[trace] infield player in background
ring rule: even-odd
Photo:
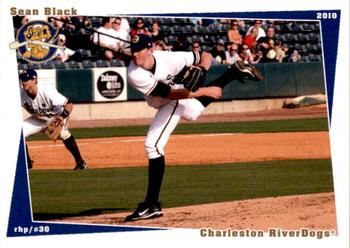
[[[181,118],[188,120],[196,120],[210,103],[222,96],[222,90],[228,82],[234,79],[241,80],[245,78],[252,79],[258,81],[262,79],[261,75],[257,70],[244,65],[240,61],[230,67],[227,72],[220,76],[205,87],[201,87],[197,91],[193,92],[186,89],[181,85],[173,83],[173,79],[183,68],[192,66],[199,67],[204,70],[209,70],[211,64],[212,58],[210,54],[206,52],[175,52],[153,51],[151,38],[143,34],[136,34],[131,39],[131,43],[132,61],[128,68],[128,81],[132,87],[144,94],[146,100],[149,106],[156,108],[158,110],[148,130],[145,145],[145,149],[149,160],[148,175],[148,186],[146,196],[143,202],[138,204],[138,206],[134,213],[126,217],[125,221],[130,221],[160,217],[163,215],[159,198],[165,167],[164,149],[171,134]]]
[[[65,146],[75,159],[76,166],[75,164],[74,170],[87,168],[87,164],[83,159],[80,153],[79,149],[73,136],[69,131],[67,127],[67,118],[70,114],[73,108],[73,104],[64,96],[55,89],[42,89],[38,84],[38,77],[36,71],[32,69],[25,70],[20,73],[20,78],[22,86],[20,90],[22,107],[28,111],[32,115],[23,121],[23,133],[25,138],[31,135],[41,132],[46,125],[51,121],[54,116],[59,115],[64,118],[64,124],[60,133],[60,136]],[[31,170],[33,161],[30,158],[26,144],[27,162],[27,167]]]

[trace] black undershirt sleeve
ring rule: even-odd
[[[172,88],[168,85],[161,82],[158,82],[156,86],[149,94],[149,95],[154,96],[158,96],[163,98],[167,98],[169,96],[171,89]]]

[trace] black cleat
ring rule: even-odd
[[[135,211],[131,215],[127,216],[125,220],[126,222],[131,221],[133,221],[145,219],[157,218],[163,216],[163,213],[161,208],[161,204],[160,202],[155,204],[149,205],[145,203],[140,203]]]
[[[232,65],[231,66],[231,71],[232,69],[235,73],[236,79],[244,83],[244,81],[242,80],[246,79],[256,81],[262,81],[263,79],[263,75],[254,67],[250,67],[249,65],[245,65],[242,61],[238,61]]]
[[[75,167],[74,170],[83,170],[87,168],[88,166],[86,162],[82,160],[83,161],[78,162]]]

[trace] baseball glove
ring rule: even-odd
[[[193,92],[197,91],[200,86],[201,88],[204,84],[205,77],[207,72],[206,69],[200,66],[194,66],[190,67],[184,67],[174,78],[173,82],[176,84],[183,84],[186,89]]]
[[[64,118],[61,116],[55,116],[51,122],[46,126],[44,127],[43,132],[46,135],[52,140],[55,141],[57,140],[59,136],[61,131],[64,124]]]

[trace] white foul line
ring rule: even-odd
[[[138,138],[133,138],[122,140],[115,139],[112,141],[106,141],[86,142],[80,141],[78,146],[84,146],[94,144],[104,144],[123,143],[127,143],[145,141],[145,137],[142,137]],[[232,135],[241,134],[242,133],[220,133],[214,134],[210,133],[212,134],[203,134],[192,135],[183,134],[170,136],[173,138],[171,139],[178,138],[191,138],[200,136],[201,137],[209,137],[224,136],[228,136]],[[51,148],[60,147],[64,147],[64,144],[46,144],[42,145],[31,145],[27,146],[32,149]],[[108,137],[113,139],[114,137],[110,137]],[[100,138],[96,138],[97,141]],[[117,137],[115,137],[115,138],[119,138]]]

